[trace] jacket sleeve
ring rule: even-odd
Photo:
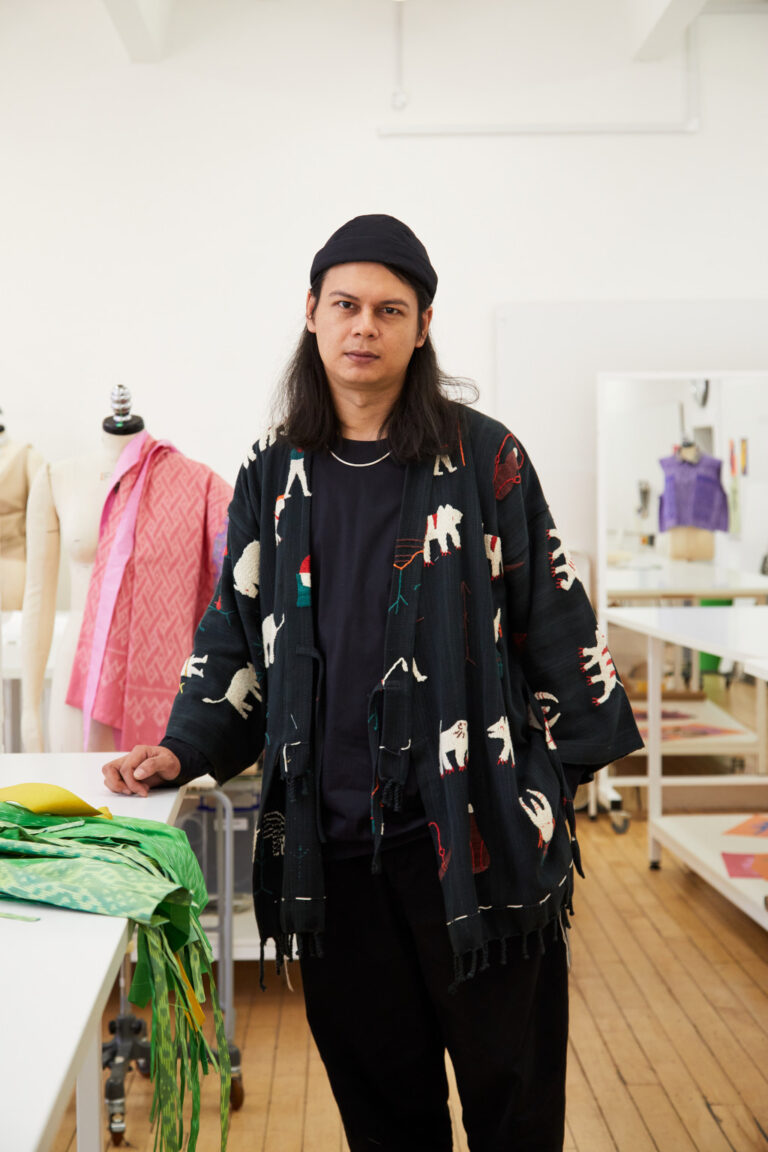
[[[262,643],[259,580],[260,543],[258,489],[255,465],[241,469],[229,509],[226,547],[217,586],[196,631],[193,650],[181,670],[179,690],[174,700],[165,736],[183,741],[205,756],[220,783],[255,763],[262,751],[265,737],[266,685]]]
[[[509,659],[521,661],[524,675],[533,696],[532,709],[537,722],[548,729],[564,764],[582,766],[584,775],[642,747],[632,710],[581,580],[566,545],[553,520],[536,473],[523,446],[509,433],[504,439],[495,460],[494,486],[497,504],[506,590]]]

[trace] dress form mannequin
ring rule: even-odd
[[[21,610],[24,589],[26,558],[26,508],[28,496],[34,477],[44,462],[42,456],[29,445],[13,441],[8,435],[0,417],[0,606],[4,612]]]
[[[83,751],[83,712],[66,704],[66,696],[97,548],[101,515],[116,464],[127,443],[145,429],[142,419],[129,414],[130,396],[125,401],[125,389],[112,392],[113,416],[104,420],[99,448],[90,454],[57,462],[39,470],[30,493],[27,517],[27,569],[22,622],[22,739],[25,752],[43,751],[42,698],[45,669],[52,642],[60,561],[65,559],[69,566],[71,590],[70,609],[66,627],[59,644],[50,695],[49,730],[50,750],[56,752]],[[112,728],[92,720],[88,751],[111,751],[115,748]]]

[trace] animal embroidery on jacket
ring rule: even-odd
[[[285,855],[285,817],[281,812],[271,811],[264,815],[261,829],[256,833],[255,844],[260,837],[265,843],[270,845],[272,858]]]
[[[299,571],[296,575],[297,585],[297,600],[296,602],[298,607],[306,607],[311,605],[311,573],[310,566],[311,558],[308,554],[301,563]]]
[[[216,704],[227,701],[232,705],[243,719],[247,719],[249,714],[253,709],[253,705],[246,699],[250,693],[261,703],[262,697],[257,675],[253,664],[249,662],[246,666],[237,670],[234,674],[224,696],[219,699],[204,698],[203,703]]]
[[[579,649],[582,660],[582,669],[590,685],[602,685],[602,692],[600,696],[593,695],[592,703],[596,705],[602,704],[608,699],[618,682],[616,678],[616,670],[604,636],[596,626],[595,637],[595,645],[591,647],[583,647]],[[597,671],[592,675],[588,671],[597,666]]]
[[[253,540],[245,548],[233,569],[234,586],[237,592],[244,596],[255,599],[258,595],[259,585],[260,544],[258,540]]]
[[[515,439],[512,433],[507,433],[503,440],[495,459],[493,483],[496,500],[501,500],[506,496],[513,486],[521,483],[520,472],[524,463],[525,458],[519,444]],[[507,441],[511,439],[516,442],[502,461],[502,457]]]
[[[444,474],[441,468],[445,467],[448,472],[452,473],[456,471],[456,466],[453,466],[449,455],[443,454],[436,455],[433,476],[441,476]]]
[[[550,527],[547,531],[548,539],[557,545],[549,552],[550,562],[550,570],[557,587],[562,590],[569,590],[576,581],[582,582],[570,553],[558,530]]]
[[[284,624],[285,620],[284,615],[279,625],[276,624],[274,614],[271,614],[264,619],[262,626],[262,635],[264,650],[264,659],[267,667],[274,663],[275,655],[275,645],[277,634]]]
[[[433,541],[437,541],[442,556],[449,553],[448,541],[449,537],[455,549],[461,549],[461,544],[458,526],[463,517],[463,513],[450,505],[440,505],[435,513],[428,515],[423,546],[423,556],[425,565],[431,565],[431,545]]]
[[[203,669],[199,666],[207,663],[208,658],[208,654],[198,657],[193,653],[185,660],[180,673],[180,678],[179,691],[183,692],[184,686],[181,681],[194,675],[201,677],[205,676]]]
[[[276,442],[277,436],[276,429],[270,425],[258,440],[257,442],[259,449],[263,452],[272,444]]]
[[[538,847],[548,846],[554,832],[554,820],[551,807],[547,799],[541,792],[528,788],[527,791],[531,798],[530,805],[526,804],[523,798],[519,798],[520,805],[539,831]]]
[[[511,761],[511,766],[514,766],[514,752],[511,737],[509,722],[506,715],[502,715],[499,720],[487,728],[487,733],[490,738],[494,739],[498,739],[502,741],[502,746],[499,752],[497,763],[507,762]]]
[[[503,564],[502,559],[501,541],[499,537],[494,535],[484,534],[485,552],[491,567],[491,576],[492,580],[499,579],[502,575]]]
[[[459,771],[464,771],[467,765],[468,755],[468,726],[466,720],[457,720],[450,728],[441,731],[439,744],[440,766],[440,775],[451,774],[457,766]],[[454,756],[454,763],[452,763],[450,757],[451,752]]]
[[[292,449],[290,455],[290,464],[288,477],[285,488],[285,493],[286,499],[290,494],[291,487],[297,478],[300,485],[304,496],[307,497],[311,496],[308,486],[304,463],[304,452]]]
[[[275,530],[275,538],[276,544],[280,543],[282,539],[278,530],[280,517],[284,509],[286,499],[288,498],[286,494],[282,493],[276,498],[274,514]]]
[[[562,715],[559,711],[554,717],[549,715],[552,706],[541,702],[547,700],[559,703],[558,698],[551,693],[540,691],[534,694],[536,699],[540,701],[543,724],[546,745],[553,750],[557,747],[551,733],[551,729]],[[542,725],[529,706],[529,725],[538,730],[542,730]]]
[[[382,679],[382,684],[385,684],[387,680],[396,667],[400,667],[405,673],[409,670],[405,658],[402,657],[394,662]],[[427,680],[428,676],[421,673],[416,664],[415,658],[413,658],[411,669],[413,675],[417,682],[423,682]]]
[[[435,821],[431,821],[428,826],[435,829],[435,833],[437,844],[437,851],[441,862],[438,874],[441,881],[444,877],[449,865],[452,852],[450,846],[447,850],[443,847],[441,837],[439,825]]]

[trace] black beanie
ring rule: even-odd
[[[317,276],[329,268],[343,263],[372,262],[390,265],[410,276],[426,289],[431,304],[437,285],[437,275],[430,262],[426,249],[409,227],[395,218],[381,213],[355,217],[340,227],[313,258],[310,274],[310,283],[314,283]]]

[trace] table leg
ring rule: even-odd
[[[103,1094],[100,1025],[100,1019],[88,1044],[86,1054],[78,1076],[76,1093],[77,1113],[77,1152],[102,1152],[104,1144],[104,1124],[102,1112],[102,1098]]]
[[[659,868],[661,856],[661,846],[653,836],[654,821],[662,815],[662,765],[661,742],[661,720],[662,698],[661,690],[663,649],[663,641],[648,636],[647,710],[648,726],[647,749],[648,775],[648,803],[649,863],[652,868]]]
[[[761,678],[756,678],[755,684],[756,688],[756,704],[757,710],[756,725],[758,741],[757,768],[759,773],[764,774],[768,771],[768,682]]]

